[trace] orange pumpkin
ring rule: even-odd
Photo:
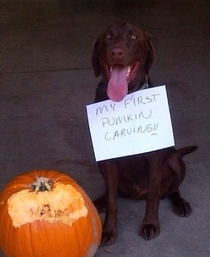
[[[101,222],[97,212],[94,206],[89,198],[82,188],[70,177],[60,172],[50,170],[50,171],[40,170],[42,171],[34,171],[18,176],[8,183],[0,195],[0,246],[5,256],[6,257],[93,257],[100,243],[101,235]]]

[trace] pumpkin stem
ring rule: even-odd
[[[35,182],[31,185],[31,187],[35,192],[44,191],[50,191],[52,190],[51,186],[52,182],[51,180],[45,177],[37,177]]]

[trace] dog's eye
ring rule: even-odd
[[[136,35],[132,35],[131,38],[131,39],[136,40],[137,38],[137,36]]]
[[[107,39],[110,39],[111,37],[110,33],[109,35],[108,33],[106,36]]]

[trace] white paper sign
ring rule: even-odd
[[[155,150],[162,149],[167,147],[174,146],[174,139],[166,90],[165,86],[160,86],[135,92],[128,95],[120,102],[114,102],[110,100],[92,104],[87,106],[87,110],[89,126],[96,160],[97,161],[148,152]]]

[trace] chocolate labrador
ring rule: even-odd
[[[101,245],[111,244],[115,241],[117,234],[117,196],[128,197],[134,199],[146,199],[146,211],[139,233],[144,239],[148,240],[157,236],[160,231],[158,216],[159,199],[167,197],[171,200],[173,210],[178,216],[185,217],[191,213],[191,208],[189,203],[180,196],[179,187],[185,176],[185,165],[182,159],[183,156],[196,150],[197,146],[191,146],[176,150],[174,147],[142,154],[107,160],[98,162],[98,166],[105,181],[105,194],[95,201],[94,203],[99,212],[105,210],[105,218]],[[149,76],[149,72],[154,61],[155,55],[154,49],[151,43],[151,35],[128,23],[120,22],[111,26],[100,35],[95,43],[92,55],[92,64],[96,78],[102,74],[103,78],[96,89],[95,102],[111,99],[113,101],[120,101],[129,93],[152,86]]]

